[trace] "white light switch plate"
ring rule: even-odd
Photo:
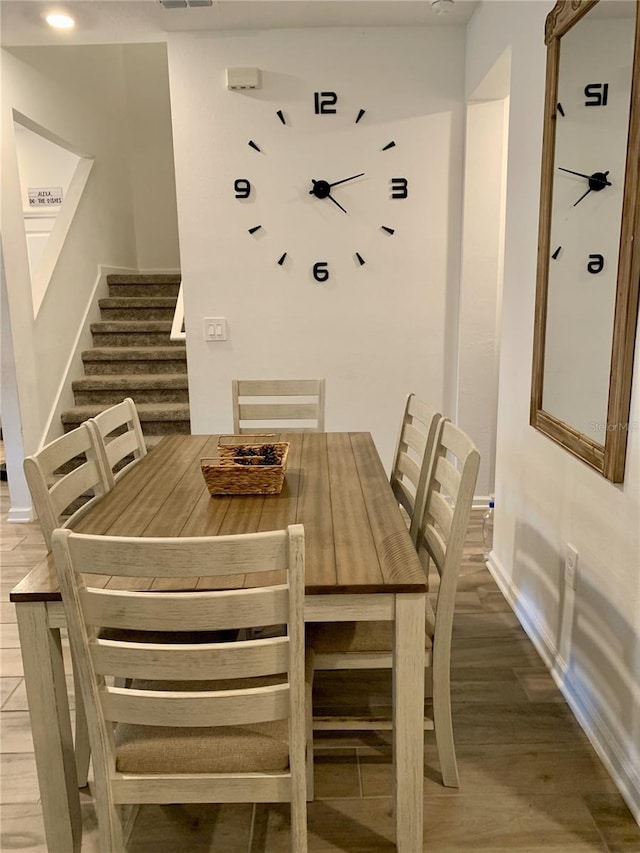
[[[204,318],[204,339],[207,341],[227,341],[227,319],[218,317],[216,318]]]

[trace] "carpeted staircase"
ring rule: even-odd
[[[85,376],[72,383],[76,405],[61,414],[65,431],[69,431],[85,420],[127,397],[132,397],[136,404],[147,446],[151,448],[165,434],[190,434],[190,419],[187,377],[186,349],[184,341],[170,342],[170,333],[180,282],[180,275],[108,275],[109,297],[99,300],[102,321],[91,324],[94,347],[82,353]]]

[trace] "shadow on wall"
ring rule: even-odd
[[[512,592],[517,594],[517,613],[527,630],[541,641],[548,661],[562,680],[573,711],[583,716],[583,721],[622,778],[631,782],[638,796],[640,790],[640,704],[640,641],[636,630],[606,596],[606,590],[590,582],[582,571],[576,580],[575,591],[565,579],[564,569],[565,559],[538,531],[528,524],[517,523],[513,559]],[[554,617],[558,625],[553,628]]]

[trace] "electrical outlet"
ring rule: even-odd
[[[565,584],[573,590],[576,590],[576,584],[578,564],[578,553],[575,547],[568,543],[567,542],[566,551],[564,576]]]

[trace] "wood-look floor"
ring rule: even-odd
[[[455,731],[461,782],[460,790],[441,787],[432,732],[425,733],[424,852],[443,853],[474,851],[481,853],[640,853],[640,830],[482,562],[480,546],[480,514],[475,514],[469,534],[457,601],[452,668]],[[6,524],[7,494],[4,482],[0,488],[1,532],[1,762],[0,851],[46,852],[14,609],[7,599],[11,587],[46,553],[38,526]],[[309,807],[309,850],[369,853],[394,850],[391,808],[391,751],[388,733],[361,735],[327,733],[316,738],[316,799]],[[214,805],[141,808],[130,841],[130,853],[289,853],[288,806]],[[382,709],[391,705],[388,672],[318,674],[315,692],[316,707],[327,713],[360,707]],[[95,815],[90,790],[82,794],[84,825],[82,853],[98,851]]]

